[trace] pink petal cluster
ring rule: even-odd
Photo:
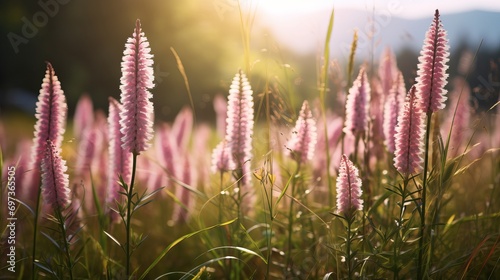
[[[68,175],[65,173],[67,170],[66,162],[60,158],[60,149],[53,144],[51,140],[47,140],[45,147],[46,147],[45,154],[42,160],[41,166],[42,172],[41,171],[42,179],[42,193],[45,203],[54,210],[63,210],[70,202],[70,192]]]
[[[110,97],[109,100],[108,128],[109,140],[109,147],[108,166],[109,170],[108,175],[106,202],[110,205],[114,205],[114,201],[119,198],[119,192],[120,188],[118,175],[122,176],[124,182],[130,182],[132,163],[131,153],[130,153],[121,146],[121,140],[124,136],[120,130],[120,113],[122,109],[122,105],[114,98]]]
[[[153,136],[153,105],[151,101],[152,95],[149,90],[154,87],[153,67],[152,69],[153,62],[148,41],[141,29],[140,21],[137,20],[135,29],[132,37],[128,38],[125,48],[121,66],[122,73],[120,91],[121,89],[121,102],[123,105],[123,109],[120,113],[120,118],[121,131],[123,135],[122,141],[122,145],[124,149],[135,154],[140,154],[140,152],[147,150],[150,146],[149,142]]]
[[[393,84],[397,78],[398,72],[397,64],[395,55],[390,48],[386,48],[384,52],[381,57],[378,72],[381,84],[382,90],[383,95],[387,95],[393,86]]]
[[[190,216],[188,210],[192,210],[194,206],[195,200],[192,196],[191,191],[185,187],[177,184],[176,189],[176,197],[179,201],[185,208],[178,204],[175,203],[172,216],[174,217],[172,219],[175,225],[180,222],[184,223],[189,221]],[[191,162],[189,156],[186,156],[184,161],[183,168],[183,172],[181,180],[184,184],[195,189],[196,189],[196,185],[197,179],[196,169],[191,166]]]
[[[157,152],[157,157],[160,164],[163,169],[162,174],[166,173],[168,178],[175,178],[177,179],[182,170],[182,166],[177,163],[177,159],[182,158],[182,152],[180,148],[177,144],[175,137],[172,132],[172,128],[167,124],[162,124],[156,134],[155,141],[155,148]]]
[[[308,160],[312,160],[314,153],[317,140],[317,131],[316,122],[309,107],[308,102],[304,101],[298,118],[296,122],[295,128],[292,130],[292,134],[289,140],[285,146],[285,153],[293,158],[298,162],[304,163]]]
[[[38,169],[45,154],[47,140],[50,140],[54,146],[58,149],[61,147],[63,136],[65,129],[67,109],[66,99],[59,81],[51,64],[47,62],[47,67],[45,77],[43,80],[36,106],[36,112],[35,116],[37,120],[35,127],[34,138],[32,152],[32,163],[34,168]]]
[[[371,94],[370,87],[366,73],[364,69],[365,68],[361,68],[357,78],[353,83],[353,86],[350,88],[346,103],[346,119],[344,127],[344,133],[350,133],[354,135],[359,135],[367,131],[368,127],[370,94]]]
[[[398,171],[406,177],[421,170],[423,161],[422,157],[423,151],[423,146],[425,131],[423,121],[424,113],[421,109],[415,95],[416,87],[412,86],[407,96],[403,109],[399,114],[396,128],[395,141],[395,152],[394,165]]]
[[[450,102],[453,106],[451,107],[444,124],[441,128],[442,135],[448,135],[451,129],[451,135],[448,153],[451,157],[455,157],[464,152],[463,148],[464,141],[470,134],[470,127],[471,111],[472,109],[469,103],[471,89],[466,80],[461,77],[457,77],[454,81],[453,90]]]
[[[73,120],[73,133],[76,139],[80,140],[84,131],[90,126],[94,123],[94,115],[93,104],[91,98],[87,94],[83,94],[80,98],[76,106],[74,115]]]
[[[81,139],[79,143],[75,168],[75,175],[80,176],[89,176],[92,172],[91,168],[92,162],[99,158],[102,153],[102,147],[104,142],[103,135],[99,128],[95,125],[91,124],[90,126],[85,129],[81,135]]]
[[[216,124],[217,132],[222,136],[224,136],[226,129],[227,107],[227,102],[223,96],[219,95],[214,96],[213,105],[216,115]]]
[[[390,153],[393,153],[395,149],[395,144],[394,140],[395,130],[397,124],[397,120],[399,113],[403,107],[406,90],[403,76],[401,72],[399,72],[397,78],[394,83],[385,102],[384,108],[383,123],[383,130],[385,142],[387,149]]]
[[[243,177],[243,184],[247,185],[252,177],[248,175],[251,171],[250,166],[250,161],[252,157],[252,140],[254,119],[253,98],[253,92],[245,74],[240,70],[235,76],[229,90],[227,113],[227,122],[225,139],[227,148],[229,149],[238,169],[242,169],[242,174],[248,174]]]
[[[212,173],[223,172],[234,170],[236,167],[230,151],[227,147],[225,141],[222,141],[215,147],[212,153],[212,162],[211,169]]]
[[[446,37],[446,33],[439,18],[439,11],[436,10],[433,21],[425,36],[423,48],[420,54],[416,81],[417,85],[417,90],[416,94],[422,109],[427,115],[445,107],[446,95],[447,92],[444,88],[447,83],[448,74],[445,73],[448,68],[446,64],[449,60],[449,50],[448,41]]]
[[[361,187],[363,183],[359,177],[359,172],[358,170],[345,154],[341,158],[336,187],[337,191],[337,208],[339,213],[348,213],[354,210],[363,210],[363,200],[361,199],[362,191]]]
[[[175,138],[176,144],[179,147],[184,150],[186,150],[188,145],[189,140],[193,129],[193,114],[192,110],[188,107],[181,110],[176,117],[172,126],[172,132]]]

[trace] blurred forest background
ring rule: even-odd
[[[182,61],[188,78],[198,119],[210,120],[214,117],[212,101],[216,94],[226,95],[231,79],[239,68],[245,69],[245,54],[241,27],[242,23],[251,30],[250,39],[250,79],[255,93],[259,94],[267,80],[285,91],[291,90],[296,98],[292,107],[299,108],[302,99],[312,99],[317,96],[317,83],[322,45],[310,52],[298,52],[277,40],[263,22],[261,15],[252,8],[244,10],[241,16],[237,0],[132,1],[114,0],[101,1],[61,0],[30,1],[26,0],[2,0],[0,4],[0,34],[0,117],[23,114],[33,117],[36,100],[46,66],[44,61],[50,61],[54,67],[67,97],[70,118],[80,96],[85,93],[91,95],[95,107],[107,112],[108,96],[119,98],[120,63],[126,39],[131,36],[136,18],[140,19],[154,55],[155,85],[153,90],[156,119],[171,120],[182,107],[191,105],[184,82],[170,48],[174,48]],[[498,100],[498,87],[491,87],[491,82],[500,81],[498,69],[495,65],[500,64],[500,48],[480,48],[473,70],[469,76],[470,85],[476,88],[476,104],[481,108],[487,108]],[[423,42],[419,39],[413,45],[396,51],[398,65],[405,75],[408,87],[414,77],[417,65],[418,50]],[[469,42],[465,39],[458,45],[453,45],[449,72],[451,77],[457,75],[459,59],[466,52],[473,53],[480,42]],[[342,56],[333,52],[330,57],[337,60],[338,69],[345,72],[345,62]],[[35,31],[23,29],[27,23],[24,18],[32,24],[38,23]],[[336,26],[332,35],[332,44],[336,43],[336,31],[343,26]],[[357,60],[358,65],[364,62],[370,63],[370,59],[362,58]],[[417,38],[423,38],[424,34],[414,34]],[[321,35],[327,25],[325,20]],[[25,39],[20,39],[11,34],[15,34]],[[331,93],[339,90],[332,87]],[[377,55],[372,61],[379,61]],[[379,45],[378,50],[387,46]],[[343,12],[336,9],[336,14]]]

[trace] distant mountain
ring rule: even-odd
[[[430,12],[429,17],[414,19],[407,19],[393,16],[388,13],[346,9],[336,9],[331,45],[333,57],[342,60],[347,57],[352,39],[354,28],[358,29],[359,39],[357,57],[366,59],[372,51],[374,45],[376,58],[387,45],[397,52],[405,46],[417,51],[421,48],[425,34],[432,20],[434,10]],[[323,47],[330,11],[324,10],[305,14],[297,14],[289,16],[271,17],[264,15],[258,17],[263,24],[268,27],[279,43],[285,45],[295,51],[303,53],[320,51]],[[448,33],[448,37],[452,52],[460,43],[464,42],[471,48],[477,47],[483,38],[483,48],[500,48],[500,12],[494,12],[475,10],[451,14],[440,14],[445,29]],[[374,40],[370,40],[369,35],[372,31],[375,35]],[[375,24],[371,24],[373,18]]]

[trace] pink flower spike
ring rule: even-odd
[[[114,98],[110,97],[109,100],[108,127],[109,140],[108,173],[107,192],[106,201],[108,205],[115,205],[115,200],[119,199],[120,195],[119,194],[120,189],[118,176],[121,175],[124,181],[128,183],[130,180],[132,165],[132,154],[122,148],[121,143],[123,136],[120,130],[120,113],[122,109],[122,105]]]
[[[192,210],[194,207],[195,199],[192,197],[191,190],[181,185],[176,185],[176,197],[182,205],[176,203],[173,210],[172,217],[174,224],[180,223],[184,223],[188,222],[190,218],[190,214],[187,209]],[[182,179],[181,179],[184,184],[191,187],[191,188],[196,189],[196,185],[197,179],[196,169],[191,166],[190,160],[188,156],[184,159]]]
[[[93,104],[91,99],[86,93],[80,97],[76,107],[73,119],[73,133],[76,139],[81,139],[83,132],[94,123],[94,115]]]
[[[393,86],[389,93],[384,105],[383,126],[383,130],[385,141],[384,141],[388,151],[393,154],[395,147],[394,138],[397,121],[398,116],[403,107],[406,90],[403,76],[401,72],[399,72],[396,80],[394,81]]]
[[[417,102],[418,102],[415,95],[416,87],[412,86],[407,96],[403,109],[399,114],[395,137],[395,152],[394,165],[398,171],[406,177],[416,172],[420,171],[423,161],[422,157],[423,151],[423,143],[425,132],[423,121],[424,114]]]
[[[65,131],[67,108],[66,99],[59,81],[51,64],[47,62],[47,68],[38,99],[35,116],[37,120],[35,128],[32,152],[32,160],[33,168],[38,169],[40,168],[40,164],[45,153],[45,146],[48,140],[50,140],[56,148],[60,148],[62,143],[63,135]]]
[[[149,90],[154,87],[153,80],[153,56],[150,52],[149,42],[141,30],[140,20],[137,20],[135,29],[132,37],[127,40],[121,65],[121,69],[122,73],[120,91],[121,89],[121,102],[123,105],[123,109],[120,114],[120,119],[121,131],[123,135],[122,142],[122,147],[126,150],[132,153],[137,154],[148,149],[152,145],[148,142],[153,138],[153,120],[154,116],[153,109],[153,105],[151,101],[152,95]]]
[[[243,177],[243,185],[249,185],[251,177],[250,175],[251,171],[249,162],[252,157],[252,140],[254,119],[253,99],[251,87],[244,73],[240,69],[239,72],[236,74],[230,87],[228,100],[227,117],[226,137],[225,138],[227,147],[229,148],[236,164],[242,171]]]
[[[229,171],[235,169],[235,164],[231,155],[231,151],[227,148],[226,143],[225,141],[221,141],[216,147],[213,151],[212,154],[212,164],[211,169],[212,173],[223,172]]]
[[[82,138],[79,143],[75,168],[75,175],[80,176],[87,176],[92,173],[91,164],[93,160],[101,155],[103,141],[103,134],[98,127],[92,125],[84,130],[82,134],[81,133]]]
[[[170,185],[171,178],[177,179],[182,167],[176,162],[180,157],[180,152],[173,135],[171,127],[167,124],[162,124],[159,128],[156,134],[155,141],[155,148],[158,161],[164,171],[168,176]]]
[[[354,135],[359,135],[367,131],[368,127],[369,109],[370,96],[371,92],[370,87],[366,73],[364,69],[365,68],[361,68],[357,77],[349,91],[346,103],[346,119],[344,129],[344,133],[350,133]]]
[[[432,23],[426,34],[423,47],[420,54],[416,81],[417,85],[416,94],[423,112],[429,114],[445,107],[446,95],[447,92],[444,88],[447,83],[448,74],[445,73],[449,66],[445,64],[449,61],[449,50],[448,41],[446,37],[446,33],[439,18],[439,12],[437,9]]]
[[[337,181],[337,208],[339,213],[349,213],[354,210],[363,210],[363,200],[361,199],[362,191],[361,187],[363,183],[359,177],[359,171],[348,158],[344,153],[341,159]]]
[[[188,144],[189,140],[192,133],[193,127],[193,112],[189,107],[185,107],[180,111],[176,117],[172,126],[172,133],[174,134],[176,143],[177,146],[186,151]]]
[[[293,158],[298,162],[304,163],[308,160],[312,160],[313,157],[317,139],[317,133],[316,122],[313,117],[307,101],[304,101],[298,118],[296,122],[295,128],[293,129],[291,137],[285,146],[285,153]]]
[[[70,202],[70,192],[68,175],[64,173],[67,171],[66,162],[60,158],[60,149],[53,144],[51,140],[47,140],[45,154],[42,160],[42,193],[45,203],[54,210],[58,209],[60,211],[64,209]]]
[[[227,107],[227,101],[220,95],[216,95],[214,98],[213,102],[213,106],[216,114],[216,125],[217,131],[222,137],[225,133],[226,129]]]
[[[378,72],[381,83],[382,90],[382,94],[387,95],[393,86],[393,84],[397,78],[398,72],[396,58],[393,52],[390,48],[386,48],[384,52],[381,57]]]

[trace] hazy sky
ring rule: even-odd
[[[442,14],[458,12],[474,9],[500,11],[500,1],[496,0],[444,0],[440,1],[432,0],[240,0],[242,4],[249,3],[256,5],[270,14],[279,14],[302,13],[312,10],[338,8],[345,7],[372,10],[374,7],[376,11],[385,11],[389,12],[394,16],[410,18],[417,18],[429,15],[429,10],[439,9]],[[231,2],[237,0],[227,0]]]
[[[434,13],[435,9],[439,9],[442,19],[448,19],[446,15],[473,10],[478,10],[500,12],[500,0],[371,0],[239,0],[242,7],[251,7],[251,11],[256,13],[256,23],[268,26],[279,42],[284,44],[299,52],[308,52],[316,49],[320,49],[324,41],[329,17],[332,7],[336,9],[335,20],[333,35],[336,42],[351,42],[354,29],[366,30],[366,20],[373,12],[378,15],[381,21],[390,22],[386,19],[396,18],[411,19],[427,18],[430,22]],[[394,26],[384,26],[392,32],[399,32],[395,34],[388,34],[381,30],[377,40],[386,40],[380,41],[381,45],[389,44],[395,48],[404,43],[419,47],[422,41],[428,24],[424,24],[423,29],[416,32],[412,29],[399,30]],[[447,29],[453,30],[454,35],[463,31],[478,36],[469,38],[473,41],[479,41],[483,38],[498,41],[497,31],[493,28],[485,28],[482,22],[467,23],[454,20],[453,22],[446,21]],[[362,12],[353,17],[354,13],[343,13],[338,11],[344,9],[355,9]],[[222,1],[237,8],[238,0],[215,0]],[[465,25],[462,29],[457,30],[456,26]],[[499,18],[493,25],[498,26]],[[489,25],[492,18],[488,18]],[[482,21],[483,17],[476,20]],[[476,30],[480,28],[485,30]]]

